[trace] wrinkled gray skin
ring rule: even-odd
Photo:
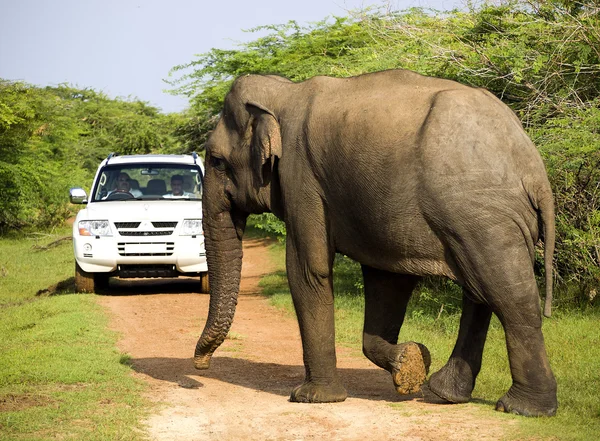
[[[408,71],[394,70],[343,79],[316,77],[298,84],[275,76],[243,76],[236,80],[226,98],[222,115],[208,142],[203,212],[211,288],[209,317],[195,351],[195,366],[200,369],[208,368],[210,358],[229,330],[237,304],[242,256],[242,237],[248,213],[272,212],[285,221],[287,232],[287,274],[301,332],[306,380],[291,393],[292,402],[341,402],[348,396],[336,373],[332,279],[333,254],[341,252],[362,264],[366,301],[363,346],[366,357],[391,373],[403,359],[397,339],[411,292],[422,275],[446,276],[464,287],[463,309],[457,343],[446,365],[430,377],[429,389],[449,402],[461,403],[469,401],[480,366],[491,313],[497,314],[504,328],[513,384],[499,401],[496,409],[526,415],[553,415],[557,409],[556,383],[547,358],[542,332],[539,299],[533,268],[535,243],[544,234],[548,300],[551,295],[551,263],[554,244],[554,216],[553,199],[543,162],[513,113],[490,93],[445,80],[425,77]]]

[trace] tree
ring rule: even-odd
[[[23,83],[0,80],[0,232],[18,228],[51,226],[61,222],[70,214],[67,199],[69,186],[88,186],[100,162],[111,152],[122,154],[145,153],[182,150],[181,142],[175,133],[177,128],[183,125],[183,121],[176,117],[162,114],[155,108],[142,101],[125,101],[118,99],[111,99],[91,89],[78,89],[64,85],[53,87],[40,88]]]

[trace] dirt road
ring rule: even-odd
[[[151,439],[159,441],[176,440],[366,440],[498,440],[506,430],[489,413],[474,405],[446,405],[426,403],[421,396],[402,397],[396,394],[389,374],[373,365],[361,355],[352,354],[346,348],[338,348],[338,367],[350,396],[344,403],[311,405],[288,402],[288,397],[292,388],[302,382],[304,371],[298,325],[294,318],[270,306],[257,287],[260,277],[272,270],[263,240],[245,240],[241,292],[230,336],[216,352],[209,371],[195,371],[192,361],[193,351],[207,316],[209,296],[194,292],[199,287],[188,280],[127,282],[117,281],[112,285],[117,295],[99,296],[99,302],[109,310],[112,328],[121,333],[120,349],[131,356],[136,375],[149,383],[151,399],[159,403],[158,410],[145,421]]]

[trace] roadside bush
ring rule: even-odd
[[[70,214],[69,207],[67,203],[69,188],[85,180],[86,176],[82,171],[75,169],[69,174],[65,174],[62,169],[56,169],[37,162],[33,162],[29,164],[8,164],[0,162],[0,234],[9,230],[33,227],[45,228],[61,224]]]
[[[65,86],[41,88],[18,82],[0,80],[0,234],[9,230],[27,228],[41,228],[61,224],[69,214],[68,187],[89,185],[99,163],[111,152],[125,154],[181,151],[180,143],[174,131],[185,123],[175,116],[160,114],[157,109],[139,101],[112,100],[99,93],[89,89],[81,90]]]
[[[600,288],[600,102],[594,102],[589,107],[572,109],[566,116],[550,120],[542,126],[531,130],[533,138],[539,146],[548,167],[549,175],[555,193],[558,237],[555,258],[555,266],[562,289],[557,301],[564,303],[576,302],[583,305],[593,303]]]
[[[284,240],[286,235],[286,230],[285,223],[279,219],[271,213],[266,213],[258,215],[252,215],[252,222],[255,227],[261,230],[270,235],[272,235],[280,240]]]

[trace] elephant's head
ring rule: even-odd
[[[282,155],[281,129],[278,121],[279,103],[283,99],[284,91],[291,83],[279,77],[247,76],[237,79],[226,97],[221,117],[206,145],[206,165],[203,198],[203,223],[210,281],[211,298],[208,319],[196,347],[194,361],[197,369],[208,369],[211,356],[225,338],[230,328],[235,311],[239,289],[242,260],[242,238],[248,214],[273,211],[278,215],[278,160]]]

